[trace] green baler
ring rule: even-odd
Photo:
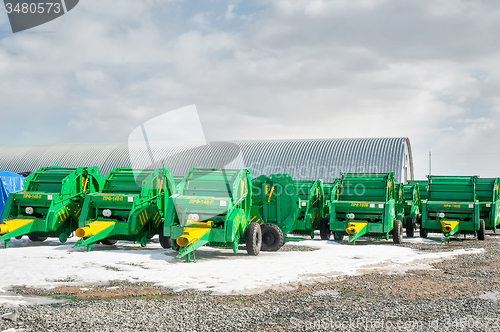
[[[450,237],[455,234],[475,234],[479,240],[484,240],[485,226],[484,220],[480,219],[480,212],[479,203],[476,199],[476,176],[438,176],[428,175],[428,199],[422,203],[422,223],[420,229],[420,236],[425,238],[429,232],[442,232],[449,243]]]
[[[340,180],[338,198],[331,202],[330,211],[330,231],[339,236],[349,235],[349,241],[355,243],[356,239],[362,236],[370,236],[378,239],[382,238],[389,239],[389,235],[392,234],[394,243],[398,244],[402,242],[402,224],[400,220],[396,219],[395,202],[394,178],[393,173],[343,173]]]
[[[119,240],[137,241],[144,247],[150,239],[160,231],[163,218],[163,208],[165,200],[175,192],[175,185],[170,168],[162,168],[151,170],[136,170],[129,168],[116,168],[105,176],[99,192],[87,195],[79,220],[79,228],[75,233],[81,239],[74,245],[75,249],[86,245],[89,252],[93,243],[100,242],[107,245],[113,245]],[[161,244],[169,246],[169,242]]]
[[[320,229],[321,221],[324,215],[324,211],[325,199],[323,185],[321,180],[314,181],[294,181],[294,185],[299,199],[299,215],[297,219],[292,234],[308,235],[313,239],[315,235],[314,232]]]
[[[338,199],[339,188],[340,180],[335,178],[335,181],[331,183],[322,183],[323,187],[324,197],[324,201],[323,213],[322,218],[320,224],[320,236],[322,240],[329,240],[331,236],[330,225],[330,215],[329,217],[331,202]],[[343,233],[334,233],[334,238],[336,241],[340,241],[344,240],[345,236]]]
[[[165,222],[162,236],[173,239],[172,248],[179,251],[177,258],[186,257],[187,262],[195,260],[194,251],[202,246],[207,245],[216,247],[231,248],[237,254],[239,244],[245,243],[248,255],[258,255],[261,249],[262,237],[260,225],[256,221],[251,222],[252,188],[250,173],[250,169],[214,169],[192,168],[178,186],[178,193],[171,196],[168,200],[165,209]]]
[[[499,178],[477,178],[476,183],[476,197],[479,201],[480,215],[480,219],[484,220],[486,229],[492,230],[496,233],[497,226],[500,224],[500,211]]]
[[[395,184],[394,192],[395,196],[394,197],[395,201],[396,219],[403,221],[404,220],[405,212],[404,196],[403,191],[403,184],[399,183]]]
[[[403,194],[403,206],[404,210],[405,222],[406,233],[408,237],[414,237],[414,232],[417,228],[417,225],[420,225],[421,219],[422,203],[419,190],[419,183],[413,183],[401,185]]]
[[[58,237],[63,244],[71,234],[78,226],[78,217],[80,216],[85,195],[99,190],[100,178],[98,167],[63,168],[59,167],[44,167],[29,175],[24,181],[24,190],[10,194],[3,213],[0,228],[0,241],[5,240],[5,248],[9,246],[10,239],[14,237],[19,238],[26,234],[33,241],[43,241],[48,237]]]
[[[252,207],[251,220],[261,224],[262,238],[262,251],[278,251],[284,244],[285,240],[293,240],[302,238],[284,238],[294,229],[295,223],[300,213],[299,204],[299,198],[293,181],[288,174],[275,174],[268,176],[262,175],[252,180]]]

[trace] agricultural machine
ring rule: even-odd
[[[345,235],[349,235],[349,241],[354,243],[360,236],[369,236],[377,239],[384,238],[388,240],[391,233],[395,244],[402,243],[402,224],[400,220],[396,219],[394,179],[393,173],[343,173],[340,179],[337,199],[332,200],[330,207],[330,217],[329,226],[330,232],[334,233],[337,238]]]
[[[500,224],[500,203],[499,186],[500,182],[498,178],[477,178],[476,183],[476,197],[479,202],[480,214],[480,219],[484,220],[486,229],[492,230],[496,233],[497,226]]]
[[[262,175],[252,180],[252,204],[251,220],[261,224],[262,240],[262,251],[277,251],[284,245],[285,241],[302,240],[302,238],[292,237],[284,237],[288,234],[292,232],[300,212],[299,205],[299,198],[293,181],[288,174],[275,174],[270,176]]]
[[[413,183],[411,184],[401,184],[402,192],[402,203],[404,212],[403,213],[405,222],[405,226],[407,237],[414,237],[414,232],[417,228],[417,225],[420,225],[421,219],[422,203],[419,190],[419,183]]]
[[[262,237],[260,224],[251,220],[252,194],[252,185],[249,169],[214,169],[192,168],[177,187],[178,192],[169,198],[165,210],[165,221],[162,238],[170,237],[172,241],[172,248],[179,251],[177,258],[186,257],[186,262],[195,261],[194,251],[204,245],[217,247],[230,248],[237,254],[239,244],[246,244],[247,254],[257,256],[261,249]]]
[[[2,222],[0,226],[0,241],[5,241],[5,248],[8,248],[10,239],[14,237],[18,239],[27,234],[31,241],[44,241],[49,237],[58,237],[63,244],[67,239],[78,227],[78,219],[81,213],[86,194],[94,192],[99,190],[100,178],[98,167],[63,168],[59,167],[44,167],[29,175],[24,181],[24,190],[16,192],[10,194],[5,208],[2,215]]]
[[[125,240],[139,242],[142,247],[146,246],[149,240],[160,231],[163,218],[163,208],[165,199],[175,192],[175,186],[170,167],[151,170],[136,170],[129,168],[116,168],[104,177],[99,192],[93,193],[86,196],[78,223],[79,227],[75,233],[80,238],[74,246],[76,248],[87,245],[87,251],[91,250],[92,244],[99,242],[106,245],[113,245],[119,240]]]
[[[399,183],[396,183],[394,187],[395,210],[396,212],[396,219],[403,221],[405,216],[404,201],[403,188],[403,184]]]
[[[442,232],[448,242],[453,234],[474,234],[480,240],[484,240],[485,234],[485,221],[480,218],[480,212],[479,203],[476,199],[476,176],[438,176],[428,175],[428,199],[422,203],[422,221],[420,229],[420,236],[424,238],[431,232]]]
[[[320,179],[315,181],[294,181],[294,185],[299,199],[298,201],[299,205],[299,214],[294,227],[293,234],[308,235],[313,239],[315,235],[314,232],[320,228],[320,224],[324,214],[325,199],[322,182]]]

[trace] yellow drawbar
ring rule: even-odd
[[[198,240],[211,230],[211,226],[212,222],[210,221],[206,223],[202,222],[193,223],[193,225],[202,226],[204,227],[185,227],[181,236],[176,239],[176,243],[181,247],[186,247],[186,246],[195,242]]]
[[[363,228],[367,226],[367,223],[363,222],[350,222],[346,231],[349,234],[355,234],[360,232]]]
[[[8,220],[4,222],[5,223],[0,225],[0,234],[10,233],[10,232],[14,231],[19,228],[33,222],[36,219],[15,219],[11,220]]]
[[[90,236],[95,235],[107,228],[114,225],[115,223],[116,222],[99,221],[95,221],[81,228],[78,228],[75,233],[76,235],[77,236],[81,238]]]

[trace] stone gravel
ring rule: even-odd
[[[295,285],[295,289],[287,291],[267,291],[261,294],[240,296],[214,296],[207,292],[191,291],[174,292],[145,283],[129,284],[119,281],[111,282],[109,286],[140,290],[148,289],[159,290],[168,297],[144,299],[133,296],[134,292],[128,292],[128,297],[108,300],[98,299],[81,299],[74,295],[64,304],[21,306],[15,310],[6,307],[0,308],[0,314],[12,313],[10,317],[15,319],[0,319],[0,330],[21,331],[302,331],[325,331],[329,330],[354,331],[495,331],[500,329],[500,303],[495,298],[487,299],[479,298],[483,293],[500,291],[500,238],[492,234],[484,241],[466,239],[452,240],[450,244],[420,243],[406,243],[402,246],[424,251],[444,251],[465,248],[485,248],[484,253],[463,255],[431,264],[435,269],[409,271],[404,274],[393,274],[374,272],[368,274],[328,279],[314,284]],[[26,295],[62,295],[56,291],[49,291],[14,287],[13,292]],[[309,250],[288,243],[282,250]]]

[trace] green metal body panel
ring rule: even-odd
[[[299,198],[293,181],[288,174],[275,174],[270,176],[262,175],[252,180],[252,207],[251,220],[260,223],[269,223],[276,224],[282,231],[284,235],[288,234],[294,229],[295,223],[300,214],[299,203]]]
[[[100,184],[100,175],[97,167],[64,168],[60,167],[44,167],[29,175],[24,181],[24,190],[16,192],[10,194],[2,215],[2,224],[9,220],[22,219],[34,220],[33,222],[0,236],[0,241],[5,239],[8,248],[8,242],[11,238],[24,235],[42,237],[59,237],[61,242],[65,242],[68,237],[78,226],[77,222],[86,194],[98,191]],[[27,209],[33,209],[32,213],[28,214]]]
[[[170,168],[160,168],[152,170],[140,170],[128,168],[116,168],[103,178],[100,191],[86,196],[78,223],[81,228],[96,221],[114,222],[114,225],[94,235],[81,238],[73,247],[89,246],[96,242],[104,239],[138,241],[144,246],[150,238],[158,233],[159,227],[163,219],[163,208],[168,197],[176,192],[174,179]],[[110,216],[105,216],[105,210],[110,210]]]
[[[319,229],[321,220],[324,215],[325,198],[323,185],[321,180],[314,181],[294,181],[294,185],[298,196],[299,212],[292,234],[308,235],[312,238],[314,238],[314,231]]]
[[[500,199],[499,188],[500,182],[498,178],[476,178],[476,197],[479,202],[480,215],[480,219],[483,219],[485,222],[486,229],[493,230],[496,234],[496,230],[500,222]]]
[[[347,235],[346,230],[351,222],[366,223],[367,225],[358,233],[349,235],[349,242],[355,242],[357,238],[366,235],[371,237],[388,239],[389,235],[393,228],[396,214],[395,187],[393,173],[343,173],[340,180],[338,190],[338,198],[332,201],[330,207],[330,230],[340,235]]]
[[[165,210],[164,236],[169,236],[174,241],[184,233],[186,227],[193,228],[210,228],[208,232],[199,240],[179,250],[178,259],[187,255],[187,260],[195,250],[204,245],[219,247],[232,248],[234,252],[238,252],[238,245],[245,243],[245,232],[250,220],[252,201],[252,185],[249,168],[241,169],[214,169],[192,168],[179,184],[177,193],[173,195],[166,201]],[[189,223],[189,215],[197,215],[199,220],[195,223]]]
[[[395,201],[396,219],[403,220],[404,220],[405,214],[405,209],[403,189],[403,185],[401,184],[395,184],[395,188],[394,192],[395,194],[395,198],[394,196]]]
[[[475,188],[477,176],[428,176],[428,177],[428,199],[422,203],[422,222],[421,227],[425,233],[434,232],[443,233],[447,240],[453,235],[457,233],[466,234],[476,234],[479,229],[479,219],[480,214],[479,203],[476,199],[476,192]],[[457,226],[450,232],[444,232],[441,222],[458,222]]]

